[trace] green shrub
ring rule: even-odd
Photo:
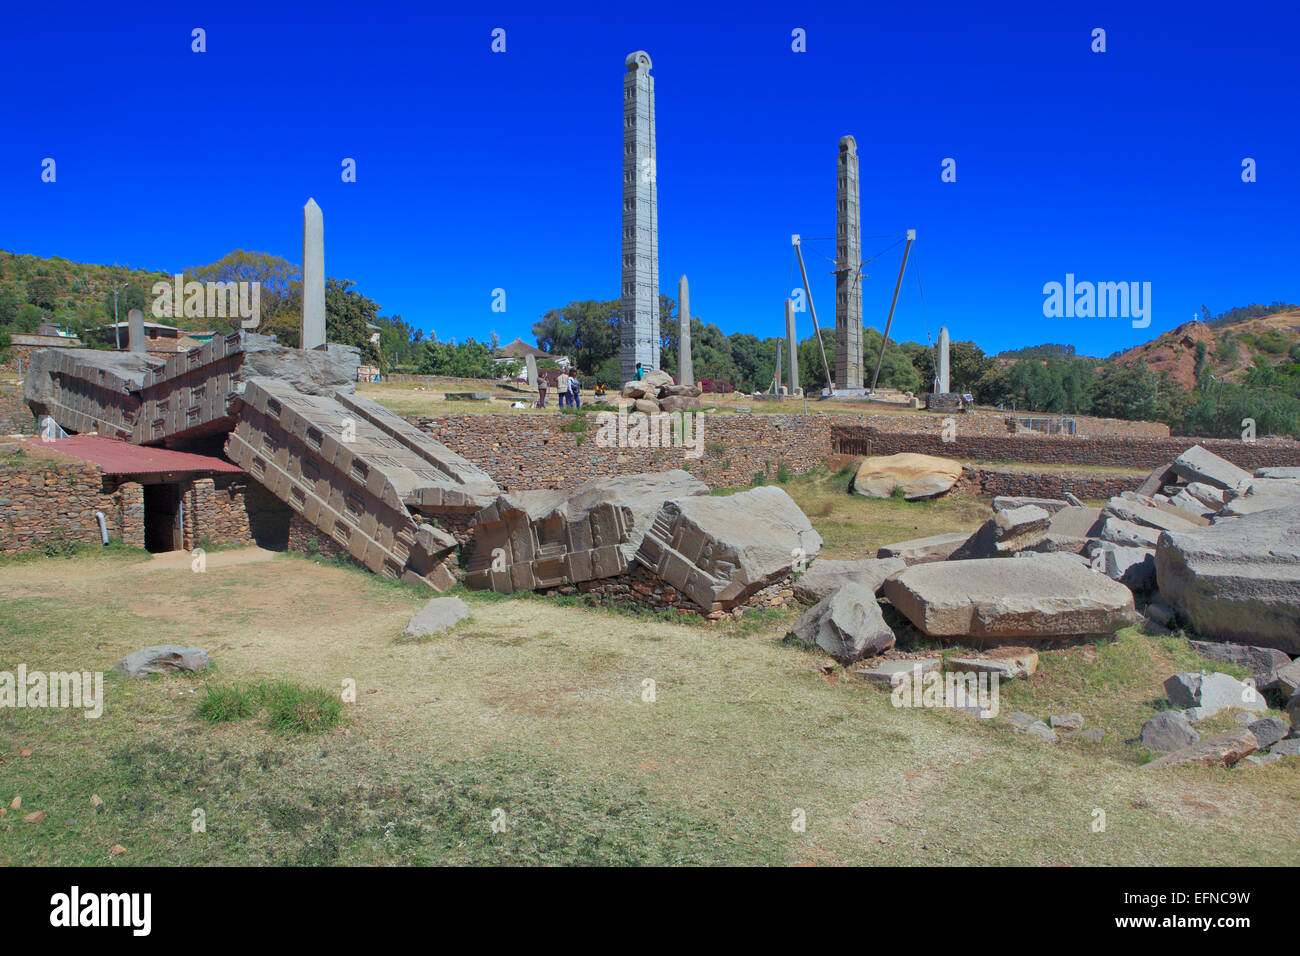
[[[235,686],[215,687],[210,685],[205,688],[203,697],[199,701],[196,712],[199,717],[210,722],[223,722],[248,718],[254,715],[259,709],[260,701],[256,686],[250,687]]]
[[[221,687],[207,686],[196,710],[197,716],[212,723],[246,719],[265,709],[269,728],[280,732],[299,733],[317,733],[334,727],[342,717],[342,702],[340,698],[318,688],[305,687],[288,681],[238,684]]]

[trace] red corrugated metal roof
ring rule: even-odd
[[[95,463],[108,475],[127,475],[169,472],[201,472],[244,473],[240,467],[216,457],[141,445],[97,435],[80,435],[48,442],[41,441],[42,446],[68,455]]]

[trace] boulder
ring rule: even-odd
[[[1022,551],[1015,552],[1014,557],[1021,559],[1031,559],[1051,554],[1066,558],[1082,567],[1093,569],[1092,562],[1085,556],[1069,551],[1057,551],[1043,550],[1041,542],[1036,550]]]
[[[886,576],[907,566],[900,558],[866,558],[857,560],[842,560],[820,559],[813,563],[809,570],[797,579],[794,586],[795,599],[811,604],[822,601],[843,584],[853,582],[866,587],[874,593],[879,593]]]
[[[1160,533],[1157,529],[1127,521],[1114,517],[1107,517],[1102,521],[1097,535],[1101,540],[1128,547],[1153,548],[1157,545]]]
[[[1154,493],[1177,478],[1173,461],[1154,469],[1143,481],[1136,490],[1138,494],[1149,495]]]
[[[1287,479],[1300,481],[1300,467],[1263,467],[1255,470],[1254,475],[1255,478],[1266,478]]]
[[[669,384],[659,388],[658,392],[660,398],[681,396],[698,398],[702,393],[700,387],[696,385],[685,385]]]
[[[1141,746],[1149,750],[1164,753],[1174,752],[1195,744],[1200,740],[1200,735],[1192,726],[1183,712],[1179,710],[1166,710],[1147,720],[1140,730],[1138,739]]]
[[[1191,482],[1183,488],[1185,492],[1209,508],[1217,511],[1224,503],[1226,499],[1224,490],[1202,482]]]
[[[161,645],[147,647],[127,655],[115,664],[114,670],[123,673],[128,678],[149,674],[161,674],[176,671],[198,672],[209,667],[212,662],[207,651],[197,647],[184,647],[176,645]]]
[[[885,623],[873,589],[855,582],[849,582],[836,589],[833,593],[806,611],[786,635],[786,641],[817,646],[841,663],[850,663],[867,656],[875,656],[895,646],[895,635]]]
[[[1227,709],[1232,708],[1262,713],[1267,713],[1267,704],[1254,686],[1240,681],[1228,674],[1203,672],[1173,675],[1164,682],[1165,691],[1174,706],[1195,712],[1188,718],[1196,720],[1207,719]]]
[[[1179,749],[1145,765],[1143,769],[1158,769],[1182,765],[1196,765],[1214,767],[1230,767],[1249,754],[1258,749],[1258,742],[1247,728],[1237,728],[1199,741],[1189,746]]]
[[[899,558],[907,565],[944,561],[959,547],[968,540],[969,534],[962,532],[930,536],[898,542],[880,547],[877,552],[877,558]]]
[[[1032,715],[1022,711],[1013,711],[1007,718],[1015,730],[1023,732],[1028,730],[1030,726],[1039,721]]]
[[[426,603],[408,622],[403,631],[403,636],[410,638],[417,638],[433,636],[449,629],[470,616],[469,606],[460,598],[455,596],[435,598]]]
[[[1247,729],[1255,736],[1261,749],[1266,749],[1283,740],[1291,730],[1290,723],[1276,716],[1269,716],[1252,722],[1247,725]]]
[[[1132,594],[1129,589],[1060,555],[1044,555],[1035,560],[975,559],[916,565],[891,575],[885,582],[884,593],[891,603],[928,637],[1019,638],[1038,640],[1060,636],[1109,633],[1137,620]]]
[[[1083,508],[1081,507],[1086,507],[1085,502],[1070,492],[1066,491],[1063,496],[1069,506]]]
[[[860,465],[851,486],[855,493],[872,498],[889,498],[898,487],[907,500],[930,498],[948,491],[961,476],[962,467],[959,462],[949,459],[915,453],[902,453],[888,456],[868,456]]]
[[[1262,681],[1257,681],[1257,685],[1262,689],[1275,692],[1284,700],[1288,699],[1300,689],[1300,661],[1293,661],[1276,669],[1270,678]]]
[[[656,415],[661,411],[658,401],[648,398],[642,398],[634,400],[633,405],[635,410],[649,415]]]
[[[1036,506],[1052,514],[1070,506],[1069,502],[1062,500],[1045,498],[997,496],[993,498],[992,505],[995,511],[1009,510],[1029,505]]]
[[[1042,540],[1035,545],[1033,550],[1059,552],[1081,553],[1090,539],[1097,537],[1101,531],[1102,524],[1101,509],[1097,508],[1069,506],[1052,514]]]
[[[763,486],[733,495],[687,497],[666,501],[643,537],[636,555],[637,561],[682,592],[705,611],[728,610],[758,590],[791,574],[795,567],[814,560],[823,540],[785,490],[772,486]]]
[[[1300,756],[1300,738],[1289,738],[1284,739],[1273,745],[1270,752],[1281,757],[1293,757]]]
[[[1202,502],[1184,489],[1181,489],[1169,499],[1170,504],[1191,516],[1198,519],[1207,518],[1215,514],[1218,508],[1209,508]]]
[[[1170,509],[1144,504],[1134,500],[1118,496],[1111,498],[1102,510],[1104,515],[1115,517],[1127,522],[1161,530],[1184,531],[1203,526],[1204,522],[1192,520],[1191,516],[1174,513],[1178,509]]]
[[[1160,536],[1156,556],[1157,577],[1162,598],[1185,617],[1200,636],[1277,648],[1293,655],[1300,654],[1300,505],[1281,510],[1222,521],[1207,528],[1184,532],[1166,532]]]
[[[1236,518],[1276,511],[1282,509],[1295,508],[1300,502],[1292,496],[1258,495],[1237,497],[1225,504],[1217,513],[1216,519]]]
[[[1050,725],[1054,730],[1058,729],[1066,731],[1078,731],[1083,729],[1084,724],[1084,720],[1081,714],[1075,713],[1056,715],[1050,717]]]
[[[1194,640],[1189,643],[1195,652],[1208,659],[1235,663],[1249,670],[1256,686],[1263,690],[1271,689],[1281,670],[1292,662],[1287,654],[1273,648],[1220,642]]]
[[[664,412],[697,412],[701,410],[702,406],[700,398],[682,395],[665,396],[658,400],[659,409]]]
[[[1243,469],[1208,451],[1199,445],[1193,445],[1173,461],[1173,470],[1177,476],[1188,482],[1200,482],[1223,489],[1239,490],[1249,484],[1253,476]]]
[[[631,380],[624,383],[620,391],[621,398],[636,399],[644,398],[648,395],[653,395],[654,391],[644,380]]]
[[[660,388],[673,385],[673,377],[667,372],[663,370],[655,369],[645,371],[641,380],[648,388],[656,391]]]
[[[1050,514],[1033,504],[1017,508],[1001,511],[990,519],[950,556],[949,561],[979,558],[987,558],[1013,555],[1016,551],[1029,550],[1043,541],[1050,522]]]
[[[1154,548],[1141,548],[1127,547],[1099,540],[1092,550],[1093,567],[1113,580],[1118,581],[1135,591],[1150,591],[1156,587],[1155,552]]]
[[[1242,497],[1265,497],[1300,498],[1300,481],[1284,478],[1253,478],[1242,493]]]

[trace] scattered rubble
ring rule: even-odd
[[[1231,767],[1243,758],[1259,749],[1259,743],[1247,728],[1238,728],[1209,737],[1170,753],[1145,765],[1142,769],[1157,769],[1188,764],[1212,767]]]

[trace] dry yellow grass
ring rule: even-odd
[[[446,635],[418,644],[399,641],[400,628],[426,597],[353,570],[283,555],[264,563],[218,563],[203,575],[116,556],[55,559],[0,566],[0,644],[5,668],[106,669],[123,654],[151,643],[198,644],[212,652],[216,671],[198,678],[108,679],[106,715],[97,721],[58,711],[0,711],[0,796],[49,813],[40,827],[0,819],[0,861],[12,863],[710,862],[1124,864],[1289,863],[1297,833],[1298,770],[1144,772],[1122,742],[1136,727],[1107,726],[1115,747],[1045,746],[993,725],[942,713],[894,709],[887,696],[838,671],[822,674],[819,656],[782,645],[787,617],[717,626],[685,625],[555,604],[548,599],[469,596],[473,617]],[[196,694],[205,684],[279,678],[336,691],[354,681],[357,693],[341,727],[320,737],[285,738],[249,721],[210,726],[194,717]],[[1159,693],[1156,676],[1123,645],[1107,692],[1133,699]],[[1111,711],[1100,693],[1085,715],[1094,726]],[[206,833],[189,830],[194,808],[206,811]],[[509,830],[492,833],[493,810],[503,810]],[[1106,810],[1106,831],[1091,829],[1096,809]],[[804,812],[807,832],[791,830],[795,811]],[[103,797],[103,813],[89,808],[91,792]],[[113,843],[129,851],[110,859]]]

